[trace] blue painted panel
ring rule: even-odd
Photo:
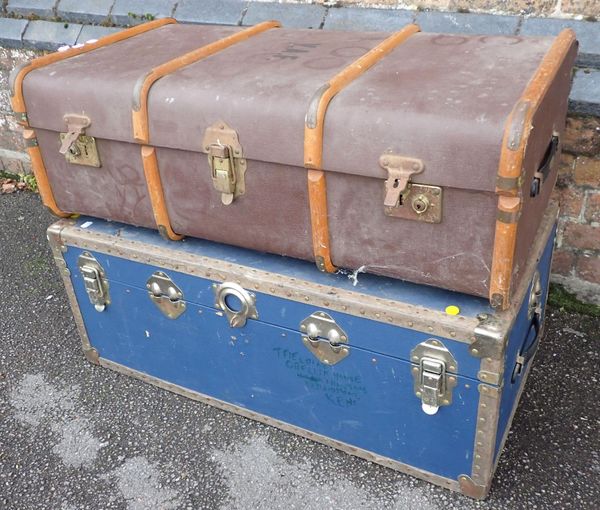
[[[511,380],[517,357],[523,346],[529,346],[536,336],[528,316],[528,299],[525,299],[517,316],[509,337],[509,341],[506,352],[506,366],[503,381],[503,390],[501,400],[495,455],[498,456],[501,443],[514,407],[518,405],[517,396],[523,382],[523,375],[526,371],[525,366],[513,384]],[[549,284],[552,255],[556,231],[556,225],[549,238],[538,265],[542,287],[542,295],[546,297]],[[545,300],[542,306],[542,324],[546,306]],[[530,288],[525,296],[529,296]]]
[[[452,353],[457,361],[459,374],[476,379],[480,361],[468,353],[468,344],[448,338],[438,337],[428,334],[340,312],[326,310],[348,335],[350,345],[360,347],[409,361],[411,350],[418,344],[430,338],[438,338]],[[312,305],[286,300],[256,291],[256,303],[260,321],[298,331],[300,322],[319,309]],[[92,252],[98,261],[104,268],[111,283],[118,282],[145,291],[146,282],[153,272],[162,268],[96,252]],[[210,307],[214,307],[214,294],[211,286],[213,281],[170,270],[168,274],[183,292],[186,302]],[[65,255],[68,266],[76,268],[77,259],[83,250],[76,248],[70,248]],[[311,263],[311,272],[320,274]],[[79,274],[73,274],[76,279]]]
[[[296,331],[252,320],[243,329],[231,329],[219,313],[207,307],[189,304],[185,313],[175,320],[166,319],[147,297],[146,291],[116,282],[111,283],[111,305],[102,313],[96,312],[88,300],[72,256],[69,263],[76,294],[91,342],[102,357],[153,376],[375,453],[451,479],[470,472],[479,393],[476,382],[459,376],[452,406],[442,407],[436,415],[430,417],[421,411],[419,399],[414,396],[410,363],[353,346],[347,358],[333,366],[323,365],[306,349]]]
[[[181,241],[169,241],[162,238],[156,231],[82,216],[77,222],[78,227],[89,222],[88,229],[100,233],[118,236],[123,239],[145,243],[218,259],[262,270],[306,280],[315,283],[363,293],[385,299],[395,300],[429,308],[433,310],[444,311],[448,305],[457,305],[461,310],[460,316],[473,317],[480,313],[493,313],[487,299],[428,286],[420,285],[395,279],[359,273],[356,287],[348,277],[348,273],[329,274],[315,271],[315,263],[268,254],[193,238],[186,238]]]

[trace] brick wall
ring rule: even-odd
[[[18,63],[29,59],[40,53],[31,50],[17,49],[12,49],[0,47],[0,171],[3,171],[15,174],[26,173],[30,172],[30,165],[29,160],[26,154],[22,137],[20,127],[16,122],[13,115],[10,100],[8,84],[9,71]]]
[[[588,299],[596,302],[600,301],[600,117],[570,117],[568,121],[558,182],[554,193],[561,205],[561,213],[557,246],[554,257],[553,271],[556,280],[566,284]]]

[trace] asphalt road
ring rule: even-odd
[[[53,220],[34,194],[23,192],[0,196],[0,509],[176,509],[180,508],[263,509],[447,509],[540,509],[551,508],[596,509],[600,501],[600,412],[598,404],[600,320],[550,309],[544,337],[487,501],[478,502],[318,444],[184,398],[90,364],[81,354],[79,340],[64,291],[45,239],[45,229]]]

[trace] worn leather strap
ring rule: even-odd
[[[518,218],[522,203],[520,186],[523,169],[523,162],[528,139],[533,127],[532,121],[537,110],[572,46],[576,42],[575,33],[570,29],[565,29],[556,37],[508,118],[505,125],[498,172],[498,183],[514,182],[515,186],[511,189],[497,185],[496,192],[501,194],[498,201],[498,218],[496,223],[489,296],[492,306],[503,311],[510,306],[510,293],[516,246]],[[513,222],[505,221],[510,215],[514,218]]]
[[[15,70],[11,76],[11,104],[18,122],[24,126],[29,127],[23,92],[23,82],[26,75],[33,70],[121,41],[168,24],[177,23],[173,18],[166,18],[147,23],[113,34],[104,37],[95,42],[76,48],[71,48],[62,52],[55,52],[42,56],[24,64]],[[26,129],[23,133],[42,201],[47,208],[59,217],[65,217],[71,214],[63,211],[57,206],[40,150],[37,144],[37,140],[34,130]]]
[[[336,269],[331,259],[327,209],[326,175],[322,170],[323,138],[324,124],[327,108],[331,100],[346,86],[366,71],[409,37],[420,30],[417,25],[407,25],[403,29],[389,37],[341,71],[318,90],[313,97],[309,105],[305,123],[304,152],[304,165],[308,170],[308,189],[311,217],[313,247],[316,263],[320,270],[334,273]]]
[[[148,95],[153,84],[161,78],[180,69],[218,52],[270,29],[280,27],[280,23],[276,21],[267,21],[241,31],[180,56],[156,67],[139,78],[134,89],[132,109],[133,135],[136,141],[145,144],[149,144]],[[156,156],[155,149],[147,145],[141,147],[142,161],[153,212],[159,231],[163,236],[173,240],[180,240],[183,236],[174,232],[171,226]]]

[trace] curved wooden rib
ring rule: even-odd
[[[151,71],[140,78],[134,92],[132,113],[133,129],[133,135],[136,141],[145,144],[149,144],[148,99],[149,91],[155,82],[166,75],[216,53],[246,39],[272,28],[280,28],[280,23],[276,21],[266,21],[187,53],[152,69]]]
[[[322,271],[331,272],[335,272],[336,268],[332,263],[329,251],[329,233],[327,209],[327,201],[325,175],[324,171],[308,169],[308,186],[310,205],[312,240],[316,263],[318,268]]]
[[[532,126],[533,117],[573,44],[576,40],[575,33],[570,29],[565,29],[555,39],[507,120],[504,132],[498,172],[499,180],[517,183],[521,175],[525,151]],[[510,292],[517,236],[517,228],[518,216],[523,202],[519,196],[521,191],[520,186],[516,185],[511,189],[497,188],[497,192],[502,194],[498,201],[498,217],[496,224],[489,292],[490,303],[496,308],[504,310],[510,306]]]
[[[162,77],[238,43],[272,28],[280,28],[280,23],[276,21],[267,21],[192,51],[154,68],[139,79],[134,91],[132,112],[133,134],[135,140],[144,144],[148,144],[149,140],[148,95],[153,84]],[[180,240],[183,236],[174,232],[171,226],[163,190],[155,149],[147,145],[141,147],[142,161],[153,212],[159,230],[163,236],[173,240]]]
[[[50,184],[34,130],[30,129],[25,129],[23,135],[31,161],[32,167],[42,201],[45,206],[55,215],[61,217],[67,217],[71,214],[61,210],[57,205]]]
[[[56,52],[45,55],[35,59],[20,68],[12,79],[11,96],[11,104],[19,122],[24,126],[28,126],[26,111],[26,107],[23,95],[23,80],[28,73],[34,70],[68,58],[92,51],[99,48],[124,40],[168,24],[176,23],[176,20],[172,18],[164,18],[140,25],[100,38],[98,41],[75,48],[75,47],[62,52]]]
[[[322,170],[323,134],[325,117],[328,105],[335,95],[346,86],[362,74],[409,37],[420,30],[417,25],[408,25],[400,31],[389,37],[340,72],[325,85],[319,89],[311,101],[305,125],[304,152],[304,165],[308,170],[308,187],[313,245],[315,259],[320,270],[334,273],[336,269],[331,259],[327,209],[326,175]]]
[[[159,231],[163,237],[174,240],[179,240],[184,237],[176,233],[172,230],[164,196],[163,188],[160,176],[155,148],[147,146],[143,146],[141,150],[142,161],[150,199],[152,204],[154,217]],[[155,207],[155,204],[161,204],[163,207]]]
[[[173,18],[165,18],[134,27],[102,38],[95,42],[76,48],[72,48],[62,52],[54,52],[35,59],[17,69],[11,79],[11,104],[18,122],[24,126],[29,127],[23,92],[23,80],[28,73],[36,69],[118,42],[159,27],[176,22]],[[32,129],[25,129],[23,134],[42,201],[47,208],[54,214],[60,217],[65,217],[71,214],[63,211],[57,206],[37,141],[35,133]]]

